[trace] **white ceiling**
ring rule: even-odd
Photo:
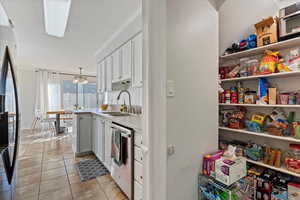
[[[95,59],[94,54],[110,37],[121,25],[141,7],[141,0],[72,0],[69,20],[64,38],[57,38],[47,35],[45,32],[43,16],[43,7],[42,0],[0,0],[4,6],[15,27],[16,38],[18,47],[18,52],[17,63],[20,68],[43,68],[71,72],[77,72],[79,66],[83,67],[87,73],[95,72]]]

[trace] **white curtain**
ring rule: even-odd
[[[36,75],[36,104],[35,108],[36,116],[45,117],[48,110],[49,111],[53,111],[60,110],[62,106],[61,99],[62,101],[61,94],[61,82],[59,74],[55,74],[51,72],[44,70],[38,70]]]
[[[48,110],[48,84],[49,72],[41,70],[40,70],[36,72],[36,96],[35,113],[36,117],[45,115]]]

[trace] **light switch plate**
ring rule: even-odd
[[[167,80],[167,97],[174,97],[175,95],[175,84],[174,80]]]

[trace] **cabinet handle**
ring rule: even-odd
[[[140,176],[140,179],[143,179],[143,176]]]

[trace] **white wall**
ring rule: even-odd
[[[8,46],[12,57],[13,63],[16,63],[17,53],[17,47],[15,33],[14,29],[10,28],[11,27],[0,26],[0,62],[2,65],[2,59],[4,54],[4,50],[6,46]],[[16,66],[13,67],[16,69]]]
[[[34,70],[32,70],[18,69],[17,73],[18,77],[19,101],[21,116],[21,129],[27,129],[31,128],[31,125],[34,118],[35,103],[36,81],[36,74]]]
[[[277,0],[251,0],[251,3],[247,0],[226,0],[223,4],[219,10],[219,29],[220,29],[219,33],[220,37],[219,36],[220,46],[220,54],[222,54],[226,48],[230,47],[233,42],[238,42],[238,41],[247,37],[252,33],[255,33],[255,29],[254,24],[255,24],[264,18],[277,15],[279,7],[278,8]]]
[[[167,0],[167,79],[175,81],[176,95],[167,99],[167,144],[175,146],[175,154],[168,158],[167,167],[167,200],[197,200],[197,195],[198,175],[202,167],[202,155],[217,150],[218,138],[218,131],[217,127],[218,117],[217,94],[218,45],[218,13],[208,0]]]

